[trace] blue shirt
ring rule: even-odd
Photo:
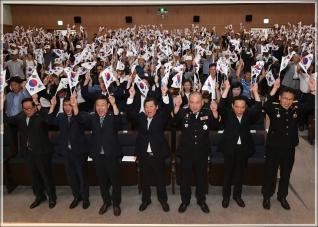
[[[13,100],[13,104],[10,111],[10,115],[8,116],[13,116],[19,113],[20,112],[19,110],[19,106],[23,104],[20,103],[20,99],[21,93],[20,91],[19,93],[14,95]]]
[[[243,87],[243,90],[242,95],[246,96],[249,100],[251,98],[249,89],[250,89],[251,82],[247,82],[244,78],[241,78],[241,81],[240,81]]]

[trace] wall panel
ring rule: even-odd
[[[81,16],[82,21],[81,25],[84,26],[90,38],[96,31],[97,33],[100,26],[110,29],[132,27],[135,25],[153,24],[158,26],[162,23],[164,28],[169,30],[177,28],[190,28],[193,23],[193,16],[196,15],[200,16],[200,22],[195,24],[209,28],[216,26],[218,33],[223,32],[226,25],[232,24],[235,31],[239,31],[239,24],[242,23],[248,31],[252,27],[272,27],[276,23],[285,25],[289,22],[296,25],[300,20],[304,24],[314,24],[315,6],[313,3],[295,4],[258,4],[234,4],[190,5],[167,5],[166,8],[170,13],[163,19],[156,12],[160,6],[83,6],[73,6],[65,5],[61,6],[55,5],[50,6],[44,5],[10,5],[11,9],[12,21],[13,28],[17,25],[28,27],[29,25],[39,27],[46,29],[65,29],[67,24],[74,25],[74,16]],[[245,15],[250,14],[254,16],[252,22],[245,22]],[[133,24],[128,24],[125,23],[125,16],[132,16]],[[263,24],[263,18],[270,18],[270,24]],[[63,20],[64,26],[57,26],[57,20]],[[76,25],[78,30],[79,25]]]

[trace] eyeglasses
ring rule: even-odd
[[[34,107],[30,108],[21,108],[25,111],[31,111]]]
[[[281,98],[285,101],[294,101],[294,99],[289,99],[285,97],[283,97]]]

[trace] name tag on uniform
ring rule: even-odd
[[[203,120],[207,120],[208,118],[208,116],[204,116],[200,117],[201,122]]]

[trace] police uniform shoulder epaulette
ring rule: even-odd
[[[293,103],[297,103],[298,105],[298,100],[294,100]]]
[[[275,102],[271,103],[273,104],[277,104],[276,105],[281,103]]]

